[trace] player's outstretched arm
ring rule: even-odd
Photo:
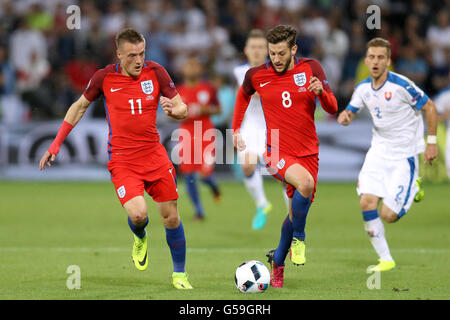
[[[240,128],[250,101],[251,97],[250,95],[246,93],[242,85],[238,92],[236,99],[232,125],[233,133],[233,143],[236,148],[240,151],[245,150],[246,146],[245,142],[240,133]]]
[[[178,93],[177,95],[172,98],[172,99],[162,96],[160,99],[161,106],[166,115],[170,118],[176,120],[182,120],[186,118],[187,114],[187,108],[186,104],[182,101],[181,97]]]
[[[83,116],[90,103],[89,99],[88,101],[83,94],[80,98],[71,105],[66,114],[63,122],[60,128],[56,137],[49,148],[44,154],[40,160],[39,166],[40,170],[44,170],[46,164],[50,167],[52,162],[55,160],[56,156],[59,152],[61,146],[63,142],[67,136],[73,128],[80,120]]]
[[[435,104],[429,98],[421,110],[424,110],[426,114],[427,128],[427,144],[424,156],[424,162],[431,165],[433,160],[437,157],[438,153],[437,143],[436,139],[437,129],[438,116]]]

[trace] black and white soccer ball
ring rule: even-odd
[[[262,263],[258,261],[254,260],[250,260],[243,263],[236,269],[235,276],[235,284],[238,290],[243,293],[261,293],[265,291],[268,287],[270,282],[270,273],[266,266]]]

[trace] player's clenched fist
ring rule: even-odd
[[[167,116],[177,120],[180,120],[185,118],[187,114],[187,108],[185,104],[183,102],[178,94],[173,98],[172,99],[162,96],[160,99],[160,103],[163,110]]]
[[[317,95],[321,95],[323,91],[323,86],[321,82],[317,77],[313,76],[310,79],[310,85],[308,86],[308,90],[315,93]]]
[[[160,99],[160,103],[163,110],[168,116],[171,115],[173,106],[173,104],[172,100],[166,97],[161,97]]]
[[[431,165],[432,165],[432,161],[438,156],[438,151],[437,144],[429,144],[428,142],[424,155],[424,163],[428,163]]]
[[[352,119],[350,113],[352,112],[348,110],[343,110],[339,115],[337,119],[338,123],[340,123],[342,125],[346,126],[350,124]]]
[[[242,151],[246,149],[246,145],[245,142],[240,133],[234,133],[233,136],[233,141],[234,147],[238,149],[238,151]]]

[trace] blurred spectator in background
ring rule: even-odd
[[[29,27],[33,29],[39,30],[44,32],[49,31],[53,28],[53,18],[51,13],[45,11],[41,4],[36,2],[31,5],[30,10],[26,16],[26,20]]]
[[[217,91],[217,97],[219,101],[221,108],[221,114],[213,115],[211,118],[215,127],[219,129],[225,133],[224,130],[231,127],[231,123],[234,110],[235,94],[230,77],[225,75],[219,74],[214,74],[211,80],[213,84]]]
[[[404,75],[410,79],[415,83],[423,90],[428,70],[427,65],[424,59],[419,56],[416,48],[411,42],[401,48],[401,54],[399,59],[397,60],[396,71]]]
[[[75,90],[75,96],[80,96],[86,87],[89,81],[93,75],[100,67],[89,57],[93,57],[89,51],[86,51],[76,56],[73,60],[69,61],[66,66],[66,74],[70,82],[71,87]]]
[[[450,33],[449,16],[449,12],[448,8],[439,11],[437,15],[437,22],[428,29],[427,36],[428,43],[432,50],[432,55],[434,67],[439,69],[448,67],[448,57],[450,49]]]
[[[7,58],[7,52],[6,47],[0,45],[0,95],[9,95],[14,94],[15,84],[16,81],[15,76],[15,72],[12,65]]]
[[[339,97],[343,97],[344,100],[349,100],[353,92],[358,66],[360,62],[363,57],[365,48],[365,40],[362,28],[360,24],[355,21],[352,23],[350,37],[353,41],[350,41],[350,47],[344,59],[343,66],[341,83],[340,84],[339,92],[337,95],[338,102],[338,106],[346,106],[348,101],[340,101]]]
[[[165,66],[169,65],[167,54],[167,42],[170,38],[170,34],[163,29],[160,24],[156,19],[150,19],[148,22],[148,29],[142,33],[147,40],[146,43],[146,60],[151,60]]]
[[[15,86],[16,82],[15,71],[12,65],[8,60],[6,48],[0,44],[0,123],[7,123],[11,124],[23,122],[25,119],[25,108],[18,97],[15,94]]]
[[[126,19],[125,9],[121,0],[112,0],[108,1],[108,5],[107,12],[102,19],[102,27],[107,34],[111,36],[115,35],[118,32],[125,27]]]
[[[192,54],[198,56],[208,73],[232,78],[233,67],[242,61],[242,52],[248,32],[254,28],[268,29],[279,23],[293,25],[298,31],[298,55],[305,57],[317,57],[322,63],[338,100],[345,105],[350,97],[354,84],[370,76],[363,63],[364,43],[376,35],[390,40],[393,66],[412,78],[431,94],[436,93],[446,87],[450,61],[450,30],[449,17],[450,1],[411,0],[407,2],[399,0],[334,0],[311,1],[307,0],[115,0],[108,1],[96,0],[24,0],[20,1],[0,0],[0,44],[8,53],[8,61],[15,73],[15,91],[7,95],[21,99],[25,89],[44,87],[40,97],[25,98],[32,108],[32,117],[51,117],[62,112],[80,89],[87,77],[82,70],[91,70],[87,65],[102,67],[115,60],[115,49],[113,35],[124,26],[132,26],[144,34],[147,40],[147,57],[167,67],[168,72],[175,75],[185,58]],[[81,9],[81,30],[69,30],[66,25],[68,15],[66,11],[69,5],[79,5]],[[367,28],[367,7],[374,4],[381,8],[381,30],[371,30]],[[42,109],[43,99],[48,102],[47,111]],[[29,70],[36,70],[36,75],[29,76]],[[84,63],[80,70],[78,63]],[[50,72],[51,77],[45,77]]]
[[[53,101],[48,83],[44,83],[44,81],[50,73],[50,66],[49,62],[38,54],[37,51],[33,51],[18,71],[17,89],[23,100],[30,106],[32,115],[34,117],[45,119],[54,118],[56,114],[53,109]]]
[[[10,38],[10,53],[9,57],[15,69],[19,72],[27,68],[32,54],[36,54],[35,60],[39,61],[46,60],[48,52],[47,42],[43,34],[38,30],[34,30],[29,28],[27,20],[25,18],[21,18],[18,23],[18,28],[12,34]]]

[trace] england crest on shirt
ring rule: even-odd
[[[148,95],[152,93],[154,89],[152,80],[148,80],[144,81],[141,81],[141,87],[143,92]]]
[[[305,85],[306,83],[306,76],[305,72],[301,72],[303,73],[298,73],[293,75],[295,84],[300,87]]]

